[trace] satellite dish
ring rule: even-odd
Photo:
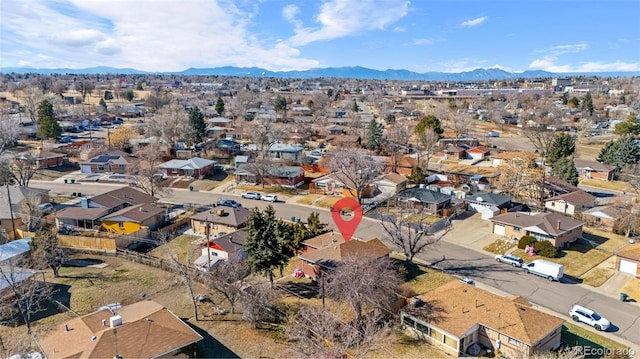
[[[479,202],[483,202],[483,198],[481,197],[477,197],[476,200],[477,201]]]

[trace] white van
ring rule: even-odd
[[[559,281],[563,276],[563,265],[558,264],[550,261],[539,259],[526,264],[522,267],[525,273],[531,273],[548,279],[551,281]]]

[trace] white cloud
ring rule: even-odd
[[[561,73],[564,72],[612,72],[636,71],[640,71],[640,62],[636,62],[630,63],[621,61],[607,62],[586,62],[578,64],[557,64],[555,61],[547,59],[540,59],[538,60],[534,60],[529,66],[529,68]]]
[[[479,25],[485,22],[488,18],[487,16],[483,16],[483,17],[476,18],[471,20],[465,21],[460,24],[460,26],[465,27],[474,27]]]
[[[299,28],[303,26],[302,22],[301,21],[297,19],[297,17],[300,12],[300,9],[295,5],[291,4],[282,8],[282,15],[284,19],[295,26],[295,28]]]
[[[293,46],[302,46],[313,42],[330,40],[347,36],[369,30],[381,30],[405,16],[408,10],[409,1],[386,0],[379,1],[367,0],[333,0],[324,3],[320,8],[320,13],[314,17],[320,27],[305,27],[296,29],[296,34],[286,41]]]
[[[35,0],[23,3],[19,0],[2,0],[3,10],[0,14],[0,43],[4,49],[8,44],[20,46],[9,53],[3,51],[1,66],[15,66],[22,60],[21,66],[78,68],[102,65],[118,67],[128,67],[150,71],[177,71],[192,67],[210,67],[230,65],[243,66],[259,66],[274,70],[306,69],[320,66],[319,61],[301,57],[300,51],[286,42],[265,43],[250,31],[258,4],[253,2],[241,2],[237,5],[230,1],[192,0],[179,2],[165,1],[150,6],[149,1],[103,0],[67,0],[52,2],[48,0]],[[296,9],[291,7],[282,14],[295,21]],[[39,53],[49,55],[47,59],[38,58]]]
[[[537,50],[536,52],[549,54],[549,56],[559,56],[563,54],[572,53],[578,53],[586,50],[589,48],[588,44],[584,42],[580,42],[580,43],[564,45],[559,45],[544,49]]]
[[[434,40],[432,39],[425,38],[421,38],[419,39],[415,39],[412,41],[411,41],[410,45],[419,46],[426,45],[430,45],[434,43]]]

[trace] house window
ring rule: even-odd
[[[120,229],[124,229],[124,224],[125,223],[121,222],[119,224],[118,222],[118,226]]]
[[[171,169],[171,173],[176,174],[177,173],[177,169],[173,168]]]
[[[555,207],[555,202],[551,202],[551,206],[554,207]]]
[[[513,338],[509,338],[508,341],[508,343],[513,345],[517,347],[520,347],[522,343],[517,340]]]
[[[99,171],[104,171],[104,165],[98,165],[97,168]]]
[[[458,341],[453,337],[446,335],[444,335],[443,341],[445,345],[446,345],[452,348],[457,349],[458,347]]]
[[[596,217],[596,218],[595,222],[598,223],[602,222],[601,221],[601,218],[600,217]]]
[[[428,336],[430,335],[431,329],[430,327],[419,322],[416,322],[416,329],[421,332]]]
[[[409,316],[405,315],[403,315],[402,319],[404,324],[412,328],[414,328],[416,327],[416,323],[415,319]]]
[[[513,227],[513,231],[516,232],[520,232],[521,230],[521,228],[517,227]]]

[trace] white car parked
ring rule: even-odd
[[[277,202],[278,200],[277,195],[273,194],[266,194],[261,197],[261,200],[266,201],[273,202]]]
[[[259,192],[249,191],[241,194],[241,197],[244,198],[250,199],[259,200],[261,199],[261,195]]]
[[[603,331],[607,330],[611,324],[608,320],[602,317],[596,312],[587,308],[578,305],[574,305],[569,312],[569,316],[571,316],[574,321],[578,322],[582,322],[594,327],[596,330]]]

